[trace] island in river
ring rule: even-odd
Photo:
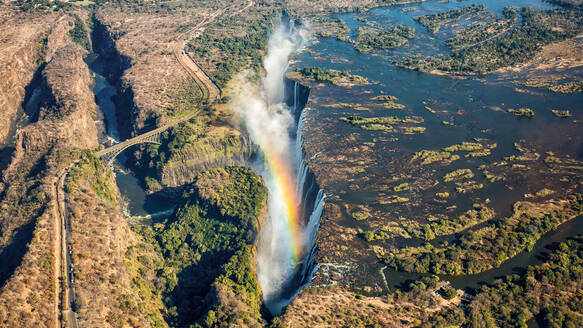
[[[566,298],[564,304],[545,303],[543,295],[527,295],[532,272],[551,264],[555,249],[583,232],[583,128],[581,118],[582,94],[579,88],[583,75],[580,52],[583,23],[579,6],[524,0],[507,7],[493,1],[468,2],[428,2],[374,9],[364,13],[337,14],[315,22],[316,33],[322,36],[298,56],[289,77],[310,88],[304,131],[306,156],[320,186],[328,193],[318,237],[318,267],[310,290],[300,294],[285,318],[292,323],[305,307],[313,309],[306,324],[388,324],[400,319],[401,324],[439,326],[446,322],[465,326],[490,320],[498,325],[574,325],[582,307],[580,292]],[[359,309],[370,307],[392,314],[379,315],[376,321],[352,311],[350,297],[360,300]],[[395,44],[388,33],[405,29],[414,31],[414,37]],[[527,45],[526,30],[547,35],[536,48]],[[364,31],[375,31],[366,44],[375,50],[361,51]],[[570,287],[581,286],[580,274],[565,279]],[[517,301],[520,297],[537,299],[534,309]],[[525,288],[521,292],[504,290],[510,286]],[[581,268],[580,253],[572,263]],[[512,42],[512,51],[499,50]]]

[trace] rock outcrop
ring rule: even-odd
[[[0,146],[9,143],[16,130],[16,121],[27,91],[27,87],[31,82],[35,73],[43,61],[46,44],[46,38],[47,26],[51,26],[56,19],[56,15],[44,15],[23,13],[9,5],[0,5],[0,82],[0,109],[2,113],[0,117]]]

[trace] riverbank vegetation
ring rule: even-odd
[[[422,327],[441,327],[448,325],[475,327],[489,325],[495,326],[522,327],[527,326],[527,322],[536,316],[536,321],[546,327],[576,327],[580,325],[580,314],[583,310],[583,298],[580,293],[583,288],[583,236],[578,236],[557,244],[542,264],[528,267],[524,273],[511,275],[479,288],[476,295],[464,311],[460,309],[449,309],[440,311],[426,320]]]
[[[472,5],[457,9],[455,9],[444,12],[434,14],[430,14],[422,16],[418,16],[414,18],[417,22],[424,26],[434,34],[438,32],[441,25],[455,21],[460,19],[465,16],[479,13],[483,12],[487,9],[484,5],[480,5],[472,4]]]
[[[578,194],[566,200],[560,201],[549,201],[538,205],[526,202],[515,202],[513,216],[499,219],[493,224],[468,233],[450,242],[444,242],[438,245],[427,244],[419,247],[407,247],[386,253],[382,252],[376,254],[390,266],[398,270],[410,272],[427,272],[452,275],[475,274],[499,266],[505,261],[526,249],[531,250],[538,239],[547,232],[555,229],[561,224],[583,213],[583,196]]]
[[[469,32],[450,42],[453,47],[460,49],[449,56],[440,55],[423,58],[418,54],[405,59],[394,61],[397,66],[429,72],[435,70],[458,74],[485,74],[501,68],[525,62],[531,59],[541,50],[544,45],[574,37],[583,31],[583,18],[580,7],[573,7],[569,6],[545,11],[536,11],[526,7],[520,8],[521,24],[496,38],[491,39],[490,33]],[[434,21],[440,22],[437,15],[423,19],[431,30],[438,27]],[[466,38],[468,46],[460,48],[460,45],[467,43],[460,38]]]
[[[406,44],[409,39],[413,39],[415,36],[415,30],[414,28],[402,25],[398,25],[386,30],[380,30],[368,27],[358,27],[357,37],[354,43],[355,49],[360,52],[368,52],[374,50],[398,48]]]

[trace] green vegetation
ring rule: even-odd
[[[444,182],[448,182],[466,179],[470,179],[474,177],[474,173],[469,169],[457,169],[457,170],[447,173],[444,176]]]
[[[556,93],[560,93],[569,94],[579,92],[583,92],[583,80],[578,80],[574,81],[566,82],[565,83],[554,85],[548,87],[549,90]]]
[[[196,81],[191,79],[185,82],[180,88],[174,89],[168,92],[168,95],[171,100],[171,105],[166,110],[170,118],[176,118],[196,110],[202,107],[202,101],[204,98],[204,93],[200,86]]]
[[[90,43],[88,37],[88,32],[86,27],[82,20],[79,17],[75,16],[75,20],[73,28],[69,30],[69,35],[72,41],[80,45],[85,49],[90,50]]]
[[[367,219],[370,215],[367,213],[360,211],[355,211],[351,213],[351,215],[355,220],[359,221]]]
[[[346,37],[346,34],[351,31],[343,20],[339,18],[323,17],[315,17],[311,22],[313,26],[315,33],[314,33],[316,37],[326,38],[334,36],[341,39]],[[350,40],[348,37],[348,43]]]
[[[457,290],[453,288],[449,287],[447,287],[442,289],[442,293],[443,297],[447,300],[450,300],[454,298],[457,294]]]
[[[302,77],[320,82],[328,82],[336,85],[349,84],[364,84],[369,83],[367,79],[363,77],[358,75],[354,75],[347,72],[335,70],[331,70],[318,67],[316,68],[311,68],[305,67],[303,68],[297,68],[296,71],[299,72]]]
[[[364,130],[371,131],[385,131],[390,132],[394,131],[392,127],[393,126],[380,124],[372,123],[366,123],[368,124],[364,124],[360,125],[360,128]]]
[[[481,183],[477,183],[476,181],[466,181],[464,182],[456,182],[456,191],[463,194],[475,191],[476,190],[481,189],[485,186]]]
[[[578,236],[559,244],[542,264],[528,267],[525,273],[518,275],[513,275],[497,280],[491,285],[487,285],[480,288],[476,296],[468,307],[467,312],[457,309],[452,309],[443,310],[428,318],[422,327],[443,327],[449,325],[453,326],[474,327],[494,326],[501,327],[527,327],[527,321],[536,316],[545,327],[580,327],[580,314],[583,310],[583,298],[581,294],[583,287],[583,236]]]
[[[68,192],[71,193],[80,188],[84,188],[89,187],[96,193],[98,197],[110,206],[114,207],[118,205],[117,189],[112,171],[107,168],[96,155],[95,152],[85,151],[82,155],[78,164],[74,166],[69,173],[66,182],[66,187]],[[90,182],[90,186],[81,186],[80,182],[82,178]]]
[[[407,127],[402,127],[402,133],[405,134],[409,134],[409,135],[417,133],[424,133],[426,129],[425,127],[413,126],[412,127],[406,126]]]
[[[411,39],[415,37],[415,30],[414,28],[402,25],[398,25],[386,31],[379,30],[368,27],[358,27],[358,36],[354,43],[355,45],[355,49],[360,52],[366,52],[381,49],[391,49],[403,46]]]
[[[408,247],[395,251],[391,254],[378,253],[377,256],[381,258],[389,265],[398,270],[410,272],[427,272],[452,275],[475,274],[499,266],[504,262],[526,249],[531,250],[535,243],[547,232],[556,229],[558,225],[573,218],[583,212],[583,196],[579,194],[569,199],[568,203],[564,203],[560,205],[550,202],[539,205],[528,203],[516,203],[512,217],[499,219],[494,224],[468,233],[451,242],[445,242],[436,246],[429,244],[417,247]]]
[[[135,166],[146,176],[145,181],[152,190],[157,190],[161,185],[167,185],[173,182],[166,179],[166,172],[178,166],[188,165],[189,169],[181,172],[183,181],[191,182],[200,171],[208,168],[210,163],[218,162],[223,164],[237,158],[251,153],[253,147],[242,137],[229,130],[223,131],[216,129],[211,133],[212,128],[202,119],[185,122],[170,129],[161,135],[162,145],[149,144],[144,147],[144,151],[135,152]]]
[[[483,5],[479,5],[473,4],[466,7],[450,10],[445,12],[415,17],[414,19],[422,25],[426,27],[433,33],[437,33],[441,25],[458,20],[464,16],[484,12],[487,8]]]
[[[395,192],[408,191],[409,189],[409,183],[402,183],[397,186],[393,187],[393,189]]]
[[[353,125],[365,124],[369,123],[386,124],[409,123],[415,124],[422,123],[423,119],[420,117],[412,116],[408,116],[404,118],[400,118],[395,116],[377,117],[369,118],[364,118],[360,116],[350,116],[346,117],[341,117],[340,120],[349,123]]]
[[[217,325],[249,325],[261,322],[260,308],[261,304],[259,287],[254,275],[252,249],[261,216],[265,207],[266,192],[260,177],[247,168],[235,167],[227,167],[207,171],[199,174],[196,181],[184,194],[184,204],[171,219],[158,223],[153,226],[139,226],[135,227],[163,258],[163,262],[158,271],[159,287],[163,290],[164,302],[168,310],[166,321],[173,326],[204,326],[211,327]]]
[[[387,204],[391,204],[402,203],[410,201],[410,199],[409,198],[396,195],[391,195],[387,197],[385,198],[387,199],[380,200],[379,203],[383,205]]]
[[[382,95],[374,97],[371,99],[378,101],[398,101],[398,98],[394,96],[390,95]]]
[[[413,160],[418,159],[422,159],[421,165],[426,165],[431,164],[437,162],[441,162],[445,164],[449,164],[454,161],[459,159],[461,157],[458,155],[453,155],[449,152],[443,152],[431,150],[422,150],[417,152],[413,158]]]
[[[403,60],[399,60],[394,63],[401,67],[423,71],[430,71],[437,70],[460,74],[485,74],[500,68],[510,66],[530,60],[541,50],[544,45],[574,37],[583,31],[583,18],[578,7],[568,7],[544,11],[536,11],[526,7],[519,10],[523,22],[517,27],[492,40],[486,40],[459,50],[448,56],[441,55],[423,58],[419,55],[415,55]]]
[[[463,142],[460,144],[458,144],[450,146],[443,148],[444,151],[449,152],[465,151],[466,152],[480,150],[482,149],[483,145],[479,143],[475,142]]]
[[[508,109],[507,112],[512,114],[517,117],[525,117],[530,118],[534,117],[534,112],[532,109],[528,108],[520,108],[518,109]]]
[[[557,93],[563,93],[567,94],[579,92],[583,92],[583,80],[577,79],[569,81],[563,82],[561,78],[546,78],[544,79],[530,79],[522,83],[524,86],[538,88],[546,88],[551,91]]]
[[[482,43],[497,37],[513,28],[518,21],[518,16],[516,8],[512,7],[505,7],[503,13],[504,17],[484,23],[477,24],[472,26],[444,42],[452,51],[456,51]]]
[[[423,133],[426,128],[417,126],[402,126],[395,128],[390,124],[416,124],[424,122],[421,117],[413,116],[406,116],[405,118],[401,118],[394,116],[364,118],[360,116],[352,115],[354,116],[342,117],[339,120],[353,125],[358,126],[362,129],[367,130],[378,131],[395,132],[399,131],[404,134]]]
[[[195,40],[188,44],[189,51],[194,53],[196,57],[206,58],[213,67],[213,70],[209,71],[209,76],[219,88],[224,88],[229,80],[236,74],[245,68],[250,68],[256,71],[261,70],[262,52],[265,48],[271,26],[271,21],[275,17],[276,13],[271,13],[260,19],[249,22],[245,27],[245,32],[242,36],[239,32],[219,37],[210,32],[203,33]],[[237,27],[240,22],[236,16],[221,19],[213,28],[219,31],[223,30],[227,31],[234,26]],[[222,59],[216,60],[217,55]]]
[[[388,109],[393,109],[400,110],[405,108],[405,106],[401,104],[397,103],[393,101],[388,101],[384,103],[383,102],[383,107],[384,107]]]
[[[252,219],[256,219],[260,217],[267,195],[261,178],[248,169],[240,167],[226,167],[205,171],[200,173],[195,180],[194,185],[200,198],[206,200],[210,205],[219,209],[221,216],[230,217],[240,221],[243,226],[253,225]]]
[[[554,115],[560,118],[568,118],[572,116],[569,110],[557,110],[553,109],[552,112]]]
[[[413,236],[424,239],[428,241],[433,239],[438,236],[451,235],[459,232],[486,221],[493,219],[495,214],[493,210],[484,206],[479,206],[478,208],[470,210],[455,218],[436,218],[429,223],[416,228],[410,228],[406,230]]]

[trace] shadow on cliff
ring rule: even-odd
[[[7,281],[13,274],[17,267],[21,264],[23,257],[27,250],[27,246],[32,239],[34,229],[36,224],[36,220],[31,220],[30,222],[23,226],[15,232],[11,242],[8,246],[4,247],[0,253],[0,289],[4,286]]]

